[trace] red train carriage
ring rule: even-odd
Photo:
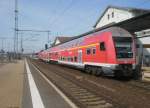
[[[84,69],[86,73],[91,73],[97,75],[99,75],[103,73],[110,75],[114,74],[118,76],[131,76],[133,73],[135,69],[135,48],[134,39],[132,35],[130,33],[123,29],[118,27],[111,27],[103,30],[90,33],[85,34],[87,35],[80,36],[77,38],[61,44],[50,48],[48,50],[41,52],[41,53],[45,54],[42,59],[44,60],[51,61],[56,61],[60,64],[72,65],[73,66]]]
[[[43,50],[38,53],[38,58],[44,61],[49,61],[50,59],[49,60],[49,55],[47,54],[49,54],[47,50]]]

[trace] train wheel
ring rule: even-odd
[[[89,74],[92,72],[91,67],[90,66],[86,66],[85,68],[85,72]]]
[[[97,67],[91,67],[92,69],[92,74],[95,75],[97,74]]]
[[[114,74],[116,76],[114,77],[118,79],[123,77],[123,72],[122,74],[121,70],[116,70]]]
[[[103,71],[101,67],[98,67],[95,75],[98,76],[102,75],[103,73]]]

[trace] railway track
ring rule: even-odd
[[[82,85],[81,87],[82,84],[79,84],[74,81],[67,78],[56,72],[55,73],[51,73],[51,75],[49,76],[41,70],[38,66],[34,64],[38,69],[42,72],[55,84],[69,97],[80,107],[83,108],[117,108],[117,106],[112,104],[112,103],[107,101],[101,96],[91,91],[86,88],[85,89]]]
[[[147,90],[149,93],[150,87],[150,83],[149,82],[139,81],[131,81],[127,83],[129,84],[129,85],[137,87],[143,89]]]
[[[88,75],[78,72],[78,70],[74,70],[69,68],[64,68],[60,66],[56,65],[52,65],[43,63],[38,61],[34,62],[32,60],[32,64],[33,63],[54,83],[69,97],[79,106],[85,108],[118,108],[130,108],[128,107],[136,108],[140,108],[142,107],[142,103],[139,103],[140,99],[136,99],[136,98],[134,95],[138,93],[139,90],[141,94],[141,91],[138,89],[144,89],[141,87],[137,87],[133,84],[130,84],[117,81],[111,81],[112,84],[109,86],[114,86],[111,88],[112,87],[108,87],[110,82],[109,83],[108,79],[99,78],[92,76]],[[118,89],[125,88],[130,85],[131,90],[133,91],[124,89],[120,90],[124,93],[124,98]],[[145,100],[141,101],[145,103],[144,108],[149,108],[150,104]],[[129,95],[129,97],[125,95],[126,94],[129,93],[129,91],[131,95]],[[136,96],[140,97],[144,96],[139,94]],[[49,69],[51,69],[52,72],[51,73]],[[102,84],[102,82],[105,82],[105,84]],[[132,100],[136,100],[134,101],[132,103]],[[72,71],[74,72],[69,72]],[[133,99],[131,98],[134,97]],[[40,64],[40,68],[39,66]]]

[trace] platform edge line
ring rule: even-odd
[[[27,60],[25,58],[26,68],[28,79],[29,85],[31,96],[32,104],[33,106],[31,107],[36,108],[45,108],[45,107],[42,101],[40,94],[36,85],[33,77],[28,64]]]

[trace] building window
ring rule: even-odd
[[[106,50],[105,45],[105,43],[104,42],[100,42],[100,49],[101,51],[105,51]]]
[[[92,48],[92,54],[96,54],[96,48]]]
[[[91,49],[89,47],[87,50],[86,48],[86,53],[87,55],[91,54]]]
[[[114,12],[112,12],[112,18],[114,18]]]
[[[110,19],[110,15],[108,14],[107,18],[108,16],[108,21]]]

